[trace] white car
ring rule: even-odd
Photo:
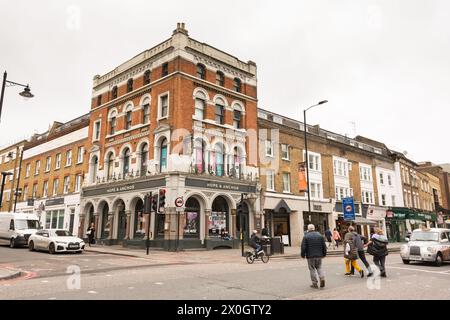
[[[73,252],[80,253],[85,249],[85,244],[83,240],[77,237],[72,236],[68,230],[58,229],[44,229],[38,231],[34,234],[29,237],[28,246],[30,251],[39,250],[43,250],[47,251],[52,254],[59,252]]]

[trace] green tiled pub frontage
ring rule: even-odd
[[[419,211],[407,208],[393,208],[388,210],[386,216],[386,229],[387,236],[390,242],[406,242],[406,238],[409,230],[413,231],[415,229],[420,228],[421,224],[427,227],[435,227],[436,225],[437,217],[436,213]]]

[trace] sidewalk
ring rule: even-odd
[[[141,258],[153,260],[156,262],[169,263],[179,263],[183,262],[187,263],[212,262],[221,262],[225,261],[230,262],[235,259],[241,259],[241,249],[223,249],[219,250],[193,249],[187,249],[176,252],[163,250],[159,248],[150,248],[149,256],[146,253],[146,249],[133,249],[127,248],[117,245],[110,246],[94,245],[94,246],[85,248],[85,251],[102,254],[109,254],[130,257]],[[291,259],[300,258],[300,247],[284,247],[284,254],[275,254],[271,256],[271,259]],[[340,246],[339,249],[329,249],[327,256],[339,256],[343,255],[343,246]],[[388,246],[390,252],[399,252],[400,248],[403,243],[390,243]],[[251,250],[248,246],[244,251]]]
[[[5,280],[13,279],[14,278],[21,276],[21,271],[17,270],[15,270],[3,267],[0,267],[0,281]]]

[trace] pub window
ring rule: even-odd
[[[169,72],[168,71],[168,63],[164,63],[162,66],[162,77],[167,76]]]
[[[118,91],[117,86],[114,86],[112,89],[111,96],[112,94],[112,99],[116,99],[117,97]]]
[[[240,79],[236,78],[233,81],[233,90],[237,92],[241,92],[241,83]]]
[[[97,106],[100,106],[102,102],[102,95],[100,94],[97,98]]]
[[[216,74],[216,84],[220,86],[224,86],[224,74],[222,72],[218,71]]]
[[[197,64],[197,77],[204,80],[206,77],[206,70],[205,66],[201,64]]]

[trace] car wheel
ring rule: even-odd
[[[52,242],[49,246],[49,253],[51,254],[55,254],[56,250],[55,252],[55,246]]]
[[[10,243],[10,248],[15,248],[16,246],[15,239],[13,238],[11,238]]]
[[[406,264],[410,264],[410,260],[407,260],[403,259],[403,263]]]
[[[436,258],[435,265],[438,267],[442,266],[442,263],[443,261],[441,253],[438,253],[437,257]]]
[[[29,246],[29,251],[34,251],[34,242],[32,241],[30,241]]]

